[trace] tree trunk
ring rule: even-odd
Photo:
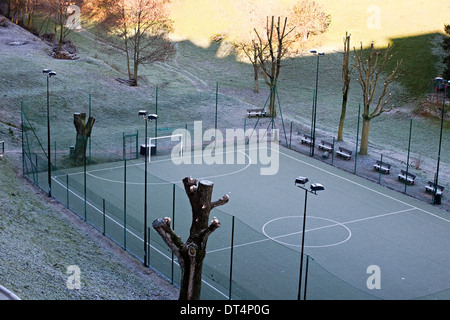
[[[343,132],[345,119],[346,113],[346,107],[347,105],[349,88],[347,87],[344,92],[343,96],[341,112],[338,130],[338,134],[337,139],[339,141],[343,141]]]
[[[76,131],[76,143],[75,147],[74,152],[71,158],[77,163],[81,163],[85,159],[86,155],[87,140],[90,136],[92,131],[93,126],[95,122],[95,118],[90,117],[86,123],[86,113],[74,113],[74,124]]]
[[[258,76],[259,70],[257,61],[256,50],[255,53],[255,59],[253,63],[254,73],[254,93],[259,93],[259,85],[258,87],[259,74]]]
[[[214,217],[208,227],[210,211],[214,208],[225,204],[230,200],[227,194],[217,201],[211,203],[211,198],[213,190],[213,183],[209,181],[203,180],[197,184],[197,180],[191,177],[187,177],[183,179],[184,187],[192,208],[192,222],[190,230],[190,235],[185,244],[175,233],[170,227],[170,218],[158,219],[152,222],[152,226],[160,235],[164,241],[171,249],[177,257],[180,265],[181,273],[181,277],[180,300],[196,300],[200,299],[203,261],[206,255],[206,249],[207,241],[211,233],[220,227],[220,222]]]
[[[337,139],[339,141],[343,141],[343,132],[346,113],[346,108],[347,104],[350,85],[351,80],[350,75],[354,67],[350,68],[349,69],[350,51],[350,36],[347,31],[344,39],[344,43],[343,66],[342,72],[343,86],[343,96],[341,112]]]
[[[132,86],[137,86],[138,84],[138,76],[139,62],[137,61],[134,62],[133,79],[131,79],[133,83]]]
[[[364,117],[363,115],[363,123],[361,139],[360,154],[363,155],[367,155],[368,153],[369,134],[370,130],[370,118]]]
[[[270,117],[276,118],[277,117],[276,102],[276,88],[275,86],[271,86],[271,90],[269,102]]]

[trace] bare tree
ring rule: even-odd
[[[249,59],[253,67],[254,79],[254,93],[259,93],[259,73],[260,69],[258,59],[258,46],[259,45],[254,42],[253,41],[250,45],[249,43],[241,42],[239,45],[242,50]]]
[[[214,217],[209,224],[210,211],[216,207],[226,204],[229,200],[228,195],[224,195],[221,199],[211,203],[212,192],[214,184],[209,181],[203,180],[198,183],[197,179],[190,177],[183,178],[184,187],[192,208],[192,222],[190,230],[190,236],[184,244],[181,238],[170,228],[171,218],[158,219],[152,222],[152,226],[158,233],[176,256],[180,265],[181,271],[181,277],[180,300],[196,300],[200,299],[203,261],[206,255],[207,240],[213,231],[220,227],[220,222]]]
[[[387,69],[393,57],[392,50],[392,46],[388,45],[384,52],[375,49],[373,42],[368,50],[368,56],[364,54],[362,42],[358,53],[354,47],[356,63],[355,64],[359,74],[358,81],[361,87],[363,95],[363,110],[362,117],[363,123],[361,139],[360,154],[367,155],[368,151],[368,146],[370,126],[371,120],[381,115],[382,113],[391,111],[394,106],[386,107],[391,96],[388,90],[389,85],[398,77],[397,73],[401,65],[401,61],[397,63],[395,67],[389,72]],[[382,80],[382,88],[381,92],[377,92],[377,86]],[[376,103],[373,105],[374,99]],[[387,73],[386,77],[383,76]],[[374,106],[373,110],[370,109]]]
[[[271,90],[269,102],[270,117],[276,117],[276,91],[275,91],[280,72],[282,59],[288,51],[289,46],[292,42],[289,40],[288,35],[294,29],[287,30],[287,16],[282,23],[279,16],[275,25],[275,17],[272,15],[269,25],[269,16],[267,18],[265,39],[254,29],[257,39],[253,41],[256,49],[258,62],[263,72],[265,82]]]
[[[129,82],[133,86],[138,86],[138,77],[140,65],[153,63],[159,61],[165,61],[171,57],[175,52],[175,45],[169,41],[168,34],[171,29],[172,23],[169,19],[166,5],[168,0],[121,0],[117,1],[107,0],[103,0],[99,2],[95,1],[89,1],[86,7],[92,8],[92,12],[96,14],[96,18],[101,21],[104,27],[114,36],[119,36],[122,44],[120,48],[125,52]]]
[[[53,24],[53,29],[55,37],[57,44],[57,53],[61,52],[65,41],[72,30],[72,26],[68,24],[68,20],[74,10],[70,9],[72,4],[79,4],[81,0],[77,1],[57,0],[42,0],[38,3],[40,3],[39,8],[40,9],[47,14],[38,33],[45,29],[44,33],[49,27],[51,21]]]
[[[350,57],[350,40],[351,36],[346,32],[346,35],[344,39],[343,67],[342,72],[343,87],[342,90],[343,95],[340,119],[338,130],[338,134],[337,138],[338,142],[343,140],[343,132],[345,120],[348,97],[350,87],[351,77],[351,73],[354,67],[354,64],[350,69],[349,65]]]
[[[231,3],[235,6],[232,14],[226,10],[221,10],[224,21],[229,21],[229,26],[226,32],[227,36],[227,41],[231,42],[239,53],[244,53],[252,65],[254,77],[254,92],[259,93],[259,83],[258,85],[260,69],[258,59],[258,50],[257,45],[255,42],[255,34],[254,29],[261,29],[265,27],[266,23],[267,13],[269,10],[273,10],[273,3],[271,4],[268,0],[256,2],[252,0],[236,0]],[[222,4],[222,1],[216,0],[216,4],[219,9]]]

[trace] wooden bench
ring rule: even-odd
[[[415,181],[416,175],[412,174],[408,172],[408,174],[405,170],[401,170],[401,172],[402,173],[398,174],[398,180],[403,181],[410,185],[413,185]]]
[[[265,117],[267,116],[267,112],[262,109],[247,109],[247,116],[250,117]]]
[[[390,172],[391,165],[387,163],[377,160],[376,162],[377,163],[373,165],[374,169],[374,170],[379,171],[383,172],[381,173],[389,174]]]
[[[425,191],[427,192],[434,193],[435,189],[435,183],[431,181],[428,181],[428,183],[425,187]],[[436,194],[441,195],[442,195],[443,191],[444,191],[444,187],[440,185],[437,185]]]
[[[339,150],[337,151],[336,152],[337,155],[347,160],[349,160],[351,159],[352,151],[342,147],[339,147]]]
[[[312,145],[312,141],[313,141],[312,137],[310,135],[304,134],[303,138],[301,139],[301,143],[304,144]]]
[[[329,152],[333,151],[334,145],[332,143],[322,140],[321,139],[321,143],[318,146],[319,149],[322,149]]]

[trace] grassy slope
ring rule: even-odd
[[[435,56],[430,48],[434,35],[442,32],[445,23],[449,23],[450,15],[450,6],[446,0],[434,1],[432,5],[428,2],[420,0],[406,1],[381,0],[376,2],[369,0],[342,0],[338,1],[328,0],[317,0],[327,14],[331,15],[331,24],[326,34],[322,37],[323,49],[333,52],[342,50],[342,40],[347,30],[352,36],[352,45],[358,47],[361,42],[367,47],[373,41],[377,47],[384,48],[390,43],[396,46],[398,60],[403,60],[406,76],[400,80],[414,97],[418,97],[428,89],[427,85],[419,84],[424,81],[428,84],[428,80],[439,74],[436,64],[440,58]],[[175,32],[179,38],[189,39],[204,46],[208,43],[200,40],[209,39],[212,35],[227,31],[230,24],[229,19],[237,15],[229,1],[223,1],[217,2],[200,0],[195,2],[182,0],[173,5],[172,13],[175,24]],[[277,7],[274,12],[285,13],[287,7],[297,1],[289,0],[277,1]],[[240,19],[246,19],[245,15],[237,16]],[[264,0],[260,0],[255,3],[264,3]],[[245,25],[245,20],[238,22]]]
[[[75,112],[87,111],[88,94],[92,94],[93,110],[97,118],[94,136],[106,138],[96,147],[99,149],[119,141],[123,132],[134,132],[143,128],[135,116],[136,111],[143,108],[155,111],[155,86],[159,88],[158,113],[160,113],[159,127],[181,128],[195,120],[203,120],[208,128],[213,126],[216,81],[219,81],[219,125],[225,128],[241,126],[248,105],[263,106],[268,93],[262,80],[260,84],[261,94],[252,94],[252,67],[231,54],[219,55],[224,45],[208,41],[208,35],[217,33],[219,16],[214,16],[210,8],[204,15],[215,22],[209,30],[207,23],[202,24],[201,16],[188,14],[209,2],[198,1],[197,6],[183,7],[180,1],[178,10],[171,10],[176,23],[175,31],[180,37],[180,27],[183,26],[186,40],[178,42],[178,53],[176,58],[166,64],[158,64],[141,67],[142,85],[137,88],[126,87],[116,82],[113,78],[124,77],[125,63],[123,56],[118,50],[97,41],[88,32],[74,33],[70,37],[78,46],[81,59],[76,61],[55,61],[40,53],[32,58],[17,56],[3,57],[2,62],[9,67],[5,69],[6,89],[9,93],[2,103],[3,107],[17,109],[21,98],[37,114],[42,115],[45,104],[44,85],[42,77],[38,71],[45,66],[56,70],[59,75],[52,82],[52,102],[58,106],[54,127],[60,140],[73,139],[73,132],[61,129],[72,127],[71,114]],[[436,63],[430,63],[419,74],[417,66],[423,66],[416,61],[430,61],[432,49],[422,43],[422,37],[394,40],[410,50],[401,51],[404,61],[403,79],[407,79],[392,87],[393,97],[392,101],[407,111],[383,116],[375,120],[371,132],[371,140],[390,148],[406,149],[409,130],[408,118],[414,107],[410,100],[418,95],[414,90],[421,90],[436,71]],[[279,90],[285,119],[308,125],[310,117],[311,103],[315,81],[316,58],[306,55],[301,57],[285,61],[285,67],[281,76]],[[334,133],[337,129],[341,96],[341,53],[330,51],[321,61],[321,70],[319,80],[319,93],[318,128]],[[350,5],[356,1],[346,1],[346,7],[334,7],[329,3],[331,14],[335,19],[324,44],[338,47],[345,29],[351,30],[354,44],[359,40],[367,42],[376,35],[386,34],[383,39],[399,38],[399,32],[393,26],[393,22],[380,30],[371,30],[363,40],[357,34],[365,34],[364,23],[356,35],[350,27],[355,28],[359,25],[349,18],[351,9],[365,13],[370,1],[362,1],[357,8]],[[429,127],[438,123],[418,118],[415,131],[426,142],[412,147],[415,153],[435,157],[436,134],[429,133]],[[360,90],[354,76],[349,99],[350,103],[344,132],[353,142],[356,128]],[[427,29],[422,29],[422,33],[432,32],[437,26],[439,20],[445,21],[442,14],[437,18],[429,19],[435,25]],[[416,11],[428,11],[430,15],[438,11],[424,5]],[[387,18],[395,19],[395,12],[383,8]],[[17,86],[12,79],[21,74],[22,86]],[[408,34],[418,33],[413,24]],[[45,119],[41,117],[40,123],[45,130]],[[67,149],[67,143],[60,148]],[[404,90],[409,87],[411,92]],[[430,39],[423,36],[430,43]]]
[[[62,206],[48,203],[42,199],[47,196],[39,190],[31,187],[19,178],[13,164],[12,157],[0,158],[0,283],[15,293],[22,299],[29,300],[104,299],[175,299],[174,293],[167,283],[150,272],[145,273],[138,262],[107,241],[86,224],[69,213]],[[66,272],[69,265],[78,265],[81,270],[81,290],[70,290],[65,286],[68,276]]]
[[[97,148],[105,147],[120,139],[122,132],[134,132],[142,129],[142,124],[135,117],[136,110],[143,109],[155,110],[155,86],[159,88],[158,105],[160,116],[159,127],[179,128],[195,120],[203,120],[209,128],[213,126],[216,81],[219,81],[219,126],[226,127],[241,126],[248,105],[263,106],[268,94],[263,82],[260,83],[261,93],[257,95],[252,93],[252,67],[242,62],[232,54],[222,55],[223,45],[209,42],[210,36],[221,31],[220,19],[229,5],[225,2],[197,0],[194,5],[188,1],[179,1],[172,9],[176,36],[187,39],[177,43],[178,53],[176,58],[166,64],[158,64],[141,67],[142,85],[137,88],[126,87],[116,82],[113,78],[124,77],[125,65],[123,54],[113,48],[95,40],[90,33],[72,33],[71,38],[78,46],[81,59],[77,61],[55,61],[40,53],[33,56],[3,56],[1,63],[6,66],[3,79],[7,93],[2,102],[0,108],[17,109],[21,98],[35,113],[36,118],[43,115],[45,100],[43,79],[39,71],[45,66],[56,70],[59,76],[52,81],[52,102],[58,106],[54,126],[60,140],[71,140],[74,133],[63,129],[72,127],[71,113],[87,110],[88,95],[92,93],[93,111],[97,118],[94,135],[106,137]],[[437,73],[437,57],[433,55],[432,39],[425,34],[436,32],[445,21],[446,13],[444,2],[431,6],[421,1],[413,1],[403,7],[404,1],[379,1],[382,22],[379,30],[367,29],[367,9],[372,3],[368,1],[343,1],[337,2],[321,0],[325,10],[331,14],[333,22],[324,39],[324,47],[339,49],[346,29],[352,33],[352,44],[362,41],[367,44],[372,40],[381,45],[391,40],[400,48],[398,58],[404,61],[402,80],[392,87],[393,101],[402,111],[382,116],[374,121],[371,133],[371,140],[389,147],[406,149],[409,130],[409,118],[414,107],[414,99],[422,94],[431,78]],[[306,55],[301,57],[285,61],[279,88],[285,119],[308,124],[315,79],[316,58]],[[319,128],[332,132],[336,132],[341,96],[341,56],[339,52],[330,51],[321,60],[319,83]],[[429,132],[430,125],[437,129],[438,122],[417,118],[414,132],[426,142],[413,145],[413,150],[417,153],[434,157],[437,135]],[[345,132],[353,141],[357,119],[360,90],[354,76],[349,98],[350,102]],[[14,80],[19,74],[23,86],[17,86]],[[44,129],[45,119],[41,117],[40,122]],[[14,116],[17,124],[19,119],[17,112]]]

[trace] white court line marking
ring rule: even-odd
[[[367,186],[365,186],[361,184],[336,174],[314,165],[288,155],[282,152],[278,151],[281,154],[295,161],[300,162],[304,164],[319,170],[346,181],[373,192],[410,207],[426,213],[430,215],[450,223],[450,220],[444,218],[430,212],[424,209],[414,206],[403,201],[390,196],[379,191],[377,191]],[[273,150],[271,151],[275,151],[277,150]]]
[[[348,233],[347,238],[343,240],[338,242],[325,245],[309,245],[304,247],[320,248],[336,246],[342,244],[346,242],[350,239],[352,234],[350,229],[343,224],[333,220],[326,218],[312,216],[308,216],[308,218],[318,219],[328,221],[332,223],[331,225],[323,226],[305,230],[305,232],[315,231],[336,226],[340,226],[346,229]],[[284,245],[296,247],[301,247],[301,245],[297,245],[278,240],[285,237],[287,237],[303,233],[303,231],[299,231],[278,236],[272,237],[267,234],[265,230],[267,225],[275,221],[284,219],[295,218],[302,218],[302,216],[288,216],[284,217],[281,217],[270,220],[265,224],[262,229],[264,234],[266,237]]]
[[[305,230],[305,234],[307,232],[323,229],[329,228],[337,226],[342,226],[353,223],[374,219],[378,218],[392,215],[412,211],[418,208],[410,208],[398,211],[387,213],[382,214],[375,216],[358,219],[346,221],[347,222],[337,222],[334,224]],[[302,230],[297,232],[278,236],[254,241],[234,246],[234,248],[241,247],[254,244],[268,241],[272,240],[278,242],[277,239],[297,234],[302,234]],[[218,249],[215,250],[207,251],[207,253],[212,253],[231,249],[231,247],[227,247]],[[350,229],[347,230],[351,233]]]
[[[237,150],[232,153],[238,152],[242,153],[248,159],[248,163],[245,167],[235,171],[227,173],[216,175],[197,178],[199,180],[204,179],[208,179],[221,177],[230,176],[238,173],[244,171],[249,168],[252,163],[251,158],[244,152]],[[123,169],[123,166],[118,166],[114,167],[106,168],[90,170],[89,172],[86,172],[86,174],[94,178],[105,181],[115,183],[124,184],[124,182],[116,180],[100,177],[96,175],[92,174],[92,172],[97,172],[109,170]],[[180,180],[175,182],[165,182],[151,183],[147,183],[147,185],[156,185],[173,184],[180,183]],[[127,181],[126,184],[133,185],[144,185],[144,182],[131,182]],[[166,159],[164,160],[160,160],[154,161],[154,163],[159,162],[165,162],[171,159]],[[137,167],[145,164],[140,163],[139,164],[135,164],[131,165]],[[70,175],[84,174],[82,172],[77,172]],[[222,152],[222,154],[230,153],[231,151],[227,152]],[[195,156],[192,157],[198,157],[201,155]],[[55,176],[55,178],[62,176]]]

